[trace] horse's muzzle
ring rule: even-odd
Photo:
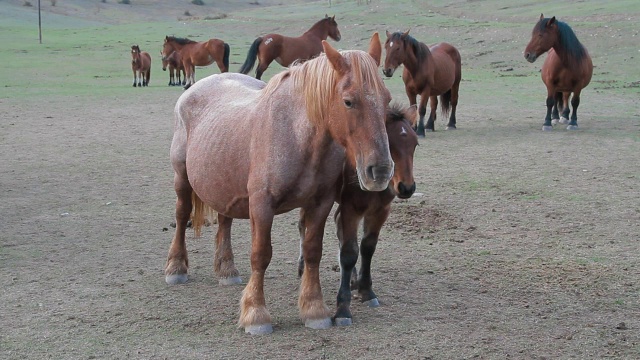
[[[364,176],[358,176],[360,183],[362,189],[368,191],[382,191],[387,188],[392,177],[394,172],[394,165],[392,162],[391,164],[381,165],[372,165],[366,167]]]
[[[385,68],[387,69],[383,69],[383,74],[388,77],[392,77],[394,73],[395,69],[391,68]]]
[[[535,54],[536,53],[530,53],[528,52],[524,54],[525,59],[529,62],[532,63],[536,61],[537,57]]]
[[[411,186],[407,187],[404,183],[400,182],[398,185],[397,192],[397,197],[401,199],[407,199],[411,197],[415,191],[416,190],[416,186],[415,181]]]

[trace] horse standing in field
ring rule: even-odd
[[[180,53],[181,52],[175,51],[168,56],[164,57],[161,51],[162,61],[162,70],[165,71],[169,68],[169,75],[170,79],[168,85],[170,86],[174,86],[184,85],[186,81],[186,76]],[[181,73],[184,75],[184,80],[182,80]]]
[[[138,45],[133,45],[131,48],[132,62],[131,62],[134,80],[133,81],[133,87],[137,87],[148,86],[150,78],[151,60],[150,54],[144,51],[141,51]]]
[[[350,310],[351,290],[358,290],[360,301],[371,307],[380,306],[377,297],[372,290],[371,263],[382,227],[390,214],[392,201],[397,197],[403,199],[411,198],[416,188],[413,173],[413,163],[414,153],[419,140],[413,129],[417,113],[416,104],[406,109],[394,104],[387,113],[386,127],[391,155],[394,163],[394,174],[386,190],[378,192],[364,191],[352,181],[357,175],[357,171],[349,163],[345,163],[340,186],[341,191],[336,200],[339,204],[335,214],[337,233],[340,244],[340,256],[341,280],[337,298],[337,310],[333,318],[337,326],[351,326],[352,316]],[[363,219],[363,237],[359,249],[358,242],[358,226]],[[301,253],[299,260],[299,276],[304,273],[304,257]],[[301,242],[305,235],[305,224],[300,220],[299,227]],[[355,267],[358,257],[358,249],[362,257],[359,276]]]
[[[547,88],[547,97],[546,101],[547,111],[542,130],[549,131],[553,129],[552,124],[560,123],[568,124],[567,130],[578,130],[577,109],[580,103],[580,93],[590,82],[593,71],[592,61],[586,49],[580,42],[570,26],[562,21],[557,21],[555,17],[545,19],[542,13],[539,20],[534,27],[531,39],[524,52],[524,58],[532,64],[541,55],[548,51],[548,55],[542,66],[541,77]],[[568,104],[571,93],[573,93],[571,100],[572,112],[569,120],[570,110]],[[558,115],[561,110],[562,116]]]
[[[383,72],[387,77],[391,77],[396,69],[401,63],[405,66],[402,77],[405,85],[405,90],[411,105],[416,104],[417,95],[420,95],[419,114],[419,120],[416,133],[420,136],[425,136],[424,118],[426,113],[426,104],[429,99],[431,110],[426,125],[426,131],[435,131],[434,123],[436,119],[436,111],[438,103],[437,96],[440,95],[441,111],[444,118],[450,112],[450,117],[446,129],[456,129],[456,109],[458,101],[458,94],[461,77],[461,55],[453,45],[443,42],[430,47],[410,36],[408,31],[404,33],[397,32],[390,34],[387,30],[387,39],[385,44],[386,54]]]
[[[305,263],[298,304],[301,318],[309,328],[325,328],[331,326],[330,313],[323,300],[319,277],[319,268],[325,224],[335,198],[336,186],[346,160],[355,167],[360,186],[369,191],[385,190],[393,174],[394,165],[391,157],[385,127],[385,114],[391,97],[377,71],[381,56],[381,46],[376,32],[372,38],[369,54],[362,51],[337,51],[326,42],[322,43],[325,54],[291,68],[273,77],[268,83],[240,74],[225,74],[210,76],[198,82],[178,99],[175,110],[174,134],[170,153],[174,172],[174,185],[177,196],[176,209],[176,232],[169,250],[165,271],[165,281],[170,284],[187,282],[188,259],[185,238],[186,225],[191,216],[197,234],[208,208],[219,213],[214,269],[223,283],[237,283],[238,273],[233,262],[230,239],[232,218],[249,218],[252,225],[251,275],[242,295],[239,325],[252,334],[271,333],[272,327],[264,296],[264,275],[272,257],[271,232],[274,216],[298,208],[304,211],[303,223],[307,230],[302,246]]]
[[[316,56],[322,52],[322,41],[330,37],[336,41],[340,41],[341,37],[335,17],[329,17],[325,15],[323,19],[314,24],[311,28],[299,37],[289,37],[278,34],[268,34],[254,40],[248,52],[247,57],[239,72],[243,74],[248,74],[254,66],[257,56],[258,64],[256,71],[256,78],[261,80],[261,76],[271,63],[274,60],[284,67],[288,67],[292,63],[297,60],[307,60]]]
[[[212,39],[202,42],[198,42],[185,38],[180,38],[172,36],[166,36],[164,41],[162,53],[163,60],[175,51],[180,52],[185,73],[186,81],[184,88],[187,89],[196,82],[195,77],[195,66],[206,66],[211,64],[215,61],[219,68],[221,73],[228,72],[230,48],[228,44],[218,39]]]

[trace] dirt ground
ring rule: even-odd
[[[582,96],[578,131],[541,132],[544,92],[542,83],[536,83],[536,96],[511,106],[490,95],[521,90],[512,83],[462,81],[457,131],[443,131],[443,123],[418,146],[415,169],[418,191],[410,200],[396,201],[374,257],[373,274],[374,288],[382,305],[374,310],[353,302],[354,326],[320,331],[305,329],[297,314],[297,212],[277,216],[273,231],[273,259],[267,273],[265,291],[275,330],[270,336],[251,337],[236,327],[242,286],[220,286],[212,271],[214,225],[199,238],[189,237],[190,279],[184,286],[167,286],[162,272],[171,237],[175,196],[168,154],[172,133],[172,110],[180,91],[156,91],[143,102],[128,92],[113,97],[52,95],[34,98],[0,99],[0,195],[0,283],[0,359],[90,359],[97,358],[174,359],[258,359],[468,359],[640,359],[640,120],[636,91],[610,90],[596,80]],[[339,279],[335,228],[331,219],[327,223],[321,278],[326,305],[334,305]],[[244,281],[249,277],[250,228],[247,220],[235,220],[232,234],[236,263]],[[477,64],[500,64],[501,55],[467,52],[468,59],[475,53]],[[395,89],[392,95],[405,103],[403,91]]]

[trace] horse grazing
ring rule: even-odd
[[[169,56],[163,57],[161,51],[162,61],[162,70],[165,71],[169,68],[169,86],[174,86],[184,85],[186,81],[186,76],[184,67],[182,62],[182,58],[179,51],[173,51]],[[181,71],[184,76],[184,80],[181,80]]]
[[[151,60],[150,54],[144,51],[141,51],[138,45],[133,45],[131,48],[132,61],[131,64],[134,78],[133,83],[133,87],[137,87],[148,86],[150,78]]]
[[[377,297],[372,290],[371,269],[371,262],[378,240],[380,231],[391,211],[391,203],[395,197],[406,199],[412,196],[416,189],[413,173],[413,157],[419,139],[413,129],[417,113],[416,106],[405,108],[395,105],[387,112],[386,127],[391,155],[395,165],[393,178],[385,191],[377,192],[364,191],[353,182],[358,172],[347,162],[344,168],[340,186],[341,192],[336,200],[339,204],[335,214],[340,250],[341,280],[337,298],[337,310],[333,318],[338,326],[352,325],[352,316],[350,310],[351,290],[357,290],[361,301],[372,307],[380,306]],[[363,220],[363,236],[360,248],[362,259],[359,277],[355,267],[358,257],[358,225]],[[299,275],[304,274],[304,257],[301,253],[299,261]],[[300,220],[299,227],[301,239],[305,237],[305,224]]]
[[[175,51],[179,51],[182,58],[182,61],[185,72],[186,82],[183,88],[187,89],[196,82],[195,77],[195,66],[206,66],[211,64],[215,61],[219,68],[221,73],[228,72],[230,48],[228,44],[218,39],[212,39],[202,42],[198,42],[185,38],[180,38],[172,36],[166,36],[164,41],[162,53],[163,60]]]
[[[539,20],[534,27],[531,39],[524,52],[524,58],[532,64],[541,55],[548,51],[548,55],[543,63],[541,72],[542,80],[545,84],[547,89],[547,97],[546,101],[547,111],[542,130],[547,131],[553,130],[552,124],[560,123],[568,124],[567,130],[577,130],[577,109],[579,105],[581,92],[590,82],[593,71],[592,61],[586,49],[580,42],[569,25],[561,21],[557,21],[555,17],[545,19],[542,13]],[[572,92],[571,104],[573,111],[569,120],[570,109],[567,103]],[[562,111],[562,117],[559,116],[559,111]]]
[[[336,41],[340,41],[341,37],[335,17],[329,17],[326,15],[323,19],[314,24],[311,28],[299,37],[289,37],[277,34],[269,34],[255,39],[250,48],[246,59],[239,72],[243,74],[248,74],[254,66],[257,56],[258,60],[258,65],[256,71],[256,78],[260,80],[262,75],[274,59],[282,66],[287,67],[297,60],[308,60],[320,54],[323,50],[322,41],[330,37]]]
[[[383,72],[387,77],[391,77],[396,69],[401,63],[405,66],[402,77],[405,85],[405,90],[411,105],[416,104],[417,95],[420,95],[420,103],[418,108],[420,117],[417,128],[417,133],[420,137],[425,135],[424,119],[426,112],[426,104],[429,99],[431,110],[426,125],[426,131],[435,131],[434,123],[436,119],[436,111],[438,103],[437,96],[440,95],[441,111],[444,118],[450,112],[450,117],[446,129],[456,129],[456,109],[458,101],[458,94],[461,77],[461,55],[453,45],[444,42],[430,46],[430,47],[410,36],[408,31],[404,33],[397,32],[390,34],[387,30],[387,39],[385,44],[386,54]]]
[[[272,258],[271,232],[274,216],[301,207],[305,214],[303,221],[307,231],[301,248],[306,262],[300,288],[299,303],[300,316],[309,328],[325,328],[330,326],[329,310],[323,301],[319,273],[324,227],[335,198],[335,188],[345,160],[355,167],[360,187],[370,191],[385,190],[393,174],[393,167],[385,127],[385,114],[391,96],[377,71],[381,55],[379,39],[376,33],[377,46],[370,46],[370,54],[360,51],[338,51],[323,41],[324,54],[289,69],[273,77],[268,83],[240,74],[213,75],[201,80],[179,98],[175,108],[174,134],[170,154],[175,173],[174,185],[177,196],[176,209],[176,231],[169,250],[165,271],[167,284],[187,282],[188,261],[184,230],[191,215],[195,229],[201,225],[207,208],[218,212],[218,227],[214,268],[223,283],[234,283],[238,280],[230,245],[230,231],[233,218],[250,218],[252,236],[251,275],[241,298],[239,325],[252,334],[271,333],[271,316],[266,308],[263,288],[265,272]]]

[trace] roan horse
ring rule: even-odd
[[[161,54],[162,58],[162,70],[165,71],[169,68],[169,86],[175,86],[184,85],[186,81],[186,76],[184,67],[182,62],[182,58],[179,51],[175,51],[166,57]],[[182,81],[181,72],[184,76]]]
[[[205,66],[209,65],[215,61],[219,68],[221,73],[228,72],[230,48],[228,44],[218,39],[212,39],[202,42],[198,42],[185,38],[181,38],[170,36],[166,36],[164,41],[162,53],[163,59],[175,51],[179,51],[181,55],[183,64],[185,71],[186,82],[184,88],[187,89],[196,82],[195,77],[195,66]]]
[[[151,60],[150,54],[144,51],[140,51],[139,45],[132,45],[131,48],[132,61],[131,63],[133,74],[133,87],[137,87],[148,86],[150,78]]]
[[[394,104],[387,113],[386,128],[392,158],[394,162],[394,175],[386,190],[379,192],[364,191],[352,181],[356,176],[356,170],[346,162],[341,181],[341,191],[337,199],[339,206],[335,213],[338,238],[340,242],[340,253],[341,280],[337,298],[337,310],[333,318],[337,326],[352,325],[352,316],[350,310],[351,290],[357,290],[360,296],[360,301],[372,307],[380,306],[377,297],[372,290],[371,263],[376,247],[381,229],[390,214],[392,202],[396,196],[403,199],[411,197],[416,189],[413,173],[413,157],[419,139],[413,129],[417,113],[415,105],[404,109]],[[358,225],[363,220],[363,236],[360,248],[362,257],[359,277],[355,267],[358,257]],[[299,261],[299,275],[303,274],[304,258],[301,253]],[[301,241],[305,235],[305,227],[301,220],[299,227]]]
[[[557,21],[555,17],[545,19],[542,13],[532,32],[532,37],[524,52],[525,59],[532,63],[545,52],[549,52],[542,66],[541,77],[547,88],[547,97],[546,101],[547,111],[542,130],[547,131],[552,130],[552,124],[559,122],[568,125],[567,130],[578,130],[577,119],[577,109],[579,105],[581,92],[590,82],[593,71],[592,61],[586,49],[580,42],[571,28],[565,22]],[[569,120],[569,111],[568,101],[572,92],[571,104],[573,111]],[[558,116],[560,110],[563,117]]]
[[[298,208],[305,210],[304,222],[307,232],[301,248],[306,262],[300,288],[299,303],[300,316],[309,328],[325,328],[331,326],[330,313],[322,298],[319,275],[324,227],[335,199],[336,187],[345,159],[356,166],[359,184],[368,191],[385,190],[392,175],[394,166],[390,153],[385,127],[385,114],[391,96],[377,71],[381,55],[381,46],[376,32],[372,38],[369,54],[362,51],[338,51],[323,41],[324,54],[287,70],[273,77],[268,84],[241,74],[225,74],[209,76],[197,83],[180,97],[176,105],[174,133],[170,155],[175,174],[174,185],[177,196],[176,209],[176,232],[169,250],[165,271],[167,284],[187,282],[188,261],[184,230],[191,214],[195,228],[201,225],[207,207],[218,212],[218,227],[214,268],[222,283],[235,282],[238,275],[231,252],[230,231],[233,218],[250,218],[252,239],[251,262],[251,275],[241,298],[239,325],[252,334],[271,333],[272,327],[264,296],[264,275],[272,257],[271,232],[274,216]]]
[[[456,109],[458,101],[458,92],[461,79],[461,58],[457,49],[450,44],[443,42],[430,47],[410,36],[408,31],[404,33],[397,32],[390,34],[387,30],[387,39],[385,44],[386,54],[383,72],[387,77],[391,77],[396,69],[401,63],[405,66],[402,77],[405,85],[405,90],[411,105],[416,104],[417,95],[420,95],[420,103],[418,108],[420,117],[417,128],[417,133],[420,137],[425,135],[424,119],[426,112],[426,104],[429,99],[431,110],[426,126],[426,131],[435,131],[434,123],[436,119],[436,110],[438,103],[437,96],[440,95],[441,111],[444,118],[450,110],[450,117],[446,129],[456,129]]]
[[[277,34],[269,34],[255,39],[250,48],[246,59],[239,72],[243,74],[248,74],[254,66],[257,56],[258,60],[258,65],[256,71],[256,78],[261,79],[262,74],[268,67],[273,60],[277,61],[280,65],[287,67],[297,60],[305,60],[313,58],[322,52],[322,41],[330,37],[336,41],[340,41],[341,37],[335,17],[329,17],[325,15],[323,19],[314,24],[311,28],[299,37],[289,37]]]

